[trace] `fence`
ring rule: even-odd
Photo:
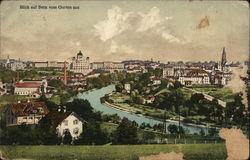
[[[224,140],[220,139],[173,139],[163,138],[165,139],[149,140],[144,141],[145,144],[214,144],[226,142]]]

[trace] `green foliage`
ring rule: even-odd
[[[46,125],[43,124],[39,125],[24,125],[5,127],[1,127],[0,142],[2,144],[6,144],[11,145],[9,144],[28,145],[39,145],[37,144],[53,145],[57,144],[60,142],[60,138],[57,136],[55,128],[49,125]]]
[[[178,132],[178,127],[176,125],[172,124],[171,124],[167,127],[168,129],[168,131],[172,134],[177,134]]]
[[[119,83],[115,85],[116,92],[122,92],[123,88],[123,85],[120,83]]]
[[[13,82],[16,76],[16,72],[13,71],[5,67],[1,66],[0,67],[0,74],[1,72],[0,77],[0,81],[2,81],[4,83],[8,83]]]
[[[48,86],[54,87],[59,90],[63,90],[61,89],[65,88],[65,86],[61,80],[56,79],[52,79],[48,81]]]
[[[80,116],[85,120],[87,120],[92,117],[91,116],[93,113],[93,109],[91,105],[88,100],[82,99],[75,99],[71,102],[69,102],[65,104],[67,108],[67,110],[73,111],[74,112]]]
[[[115,132],[115,136],[113,142],[115,144],[136,144],[138,141],[137,132],[137,128],[135,124],[126,118],[123,118],[116,131]]]
[[[203,128],[201,128],[200,132],[201,133],[199,134],[204,136],[205,134],[205,132]]]
[[[138,95],[137,96],[133,96],[132,99],[134,103],[139,104],[143,104],[144,100],[142,96]]]
[[[83,133],[80,135],[79,139],[74,142],[74,144],[80,145],[78,144],[91,145],[101,145],[107,143],[107,133],[106,133],[101,129],[100,124],[94,119],[90,119],[87,124],[84,125]]]

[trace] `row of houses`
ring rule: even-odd
[[[67,131],[71,133],[71,136],[75,139],[77,139],[82,132],[83,130],[83,125],[87,122],[80,117],[80,116],[75,113],[70,111],[66,111],[66,107],[65,106],[62,110],[60,107],[56,110],[50,111],[44,102],[25,102],[27,103],[22,103],[8,104],[5,111],[6,122],[6,126],[30,125],[36,125],[42,122],[47,122],[47,124],[52,125],[56,127],[56,131],[58,135],[63,137],[65,132]]]
[[[214,69],[208,70],[200,69],[202,68],[192,67],[181,68],[175,67],[166,67],[168,68],[163,68],[163,78],[165,78],[173,80],[177,80],[181,82],[181,84],[185,85],[200,84],[211,84],[226,85],[232,78],[232,72],[222,72],[218,70]]]

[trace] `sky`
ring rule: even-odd
[[[70,1],[66,2],[54,1],[2,1],[0,7],[1,19],[1,28],[0,32],[1,44],[0,48],[1,58],[6,58],[8,54],[12,58],[24,60],[44,61],[53,60],[62,61],[74,56],[81,50],[85,56],[90,57],[90,61],[119,61],[131,59],[154,60],[163,62],[172,61],[220,61],[223,47],[226,48],[228,62],[249,60],[249,7],[247,2],[241,1],[159,1],[142,0],[136,1],[96,1]],[[29,5],[29,7],[38,5],[47,6],[79,6],[79,9],[20,9],[20,5]]]

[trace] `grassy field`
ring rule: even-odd
[[[133,113],[142,114],[158,118],[163,116],[164,114],[164,110],[147,106],[145,105],[135,104],[133,103],[129,104],[125,102],[125,101],[129,99],[129,96],[121,93],[114,93],[116,94],[112,94],[108,97],[113,101],[112,105],[113,104],[128,111]],[[171,116],[172,118],[172,115],[168,115]]]
[[[207,94],[223,101],[228,102],[232,102],[234,99],[235,92],[234,94],[230,88],[195,88],[195,90],[206,93]]]
[[[224,144],[175,144],[177,145],[172,144],[166,145],[126,145],[112,146],[108,145],[104,146],[0,146],[0,149],[4,157],[8,159],[13,159],[20,158],[24,159],[45,160],[80,160],[137,160],[141,156],[163,153],[176,152],[183,152],[185,160],[224,160],[227,156],[226,149]]]

